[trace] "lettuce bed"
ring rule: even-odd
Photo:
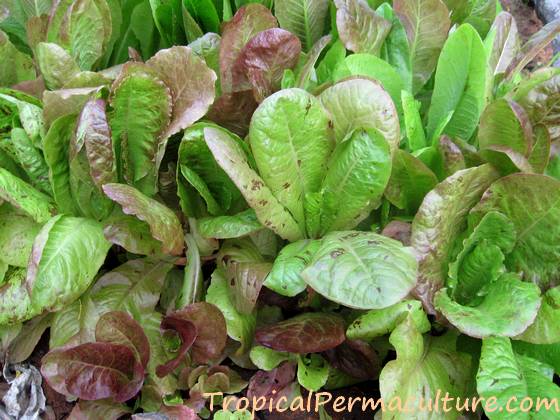
[[[331,391],[363,382],[387,402],[397,397],[419,409],[420,398],[493,397],[502,408],[510,398],[560,398],[553,376],[560,371],[560,69],[534,66],[533,59],[560,31],[560,22],[551,22],[526,42],[521,42],[514,19],[495,1],[393,0],[393,4],[361,0],[149,0],[10,1],[0,11],[0,343],[6,364],[26,361],[47,329],[50,350],[41,360],[41,375],[54,390],[77,402],[71,417],[116,419],[133,413],[159,412],[171,419],[250,418],[249,413],[220,411],[221,397],[210,412],[209,392],[292,401],[311,391]],[[382,419],[436,418],[455,419],[462,415],[455,406],[446,413],[384,411]],[[488,418],[541,419],[557,417],[558,412],[486,411]]]

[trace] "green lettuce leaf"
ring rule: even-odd
[[[301,275],[307,284],[324,297],[348,307],[360,309],[380,309],[393,305],[406,296],[415,285],[417,265],[416,261],[410,249],[403,247],[401,243],[386,237],[369,232],[347,232],[332,232],[321,239],[321,245]]]
[[[326,0],[305,0],[301,1],[293,0],[276,0],[274,5],[275,13],[281,27],[297,35],[301,41],[305,51],[309,51],[318,39],[324,34],[324,30],[329,7],[329,2]]]

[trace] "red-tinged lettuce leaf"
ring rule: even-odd
[[[126,346],[122,345],[106,343],[87,343],[75,347],[52,350],[41,359],[41,373],[51,387],[58,392],[69,397],[75,397],[87,400],[96,400],[111,398],[118,402],[124,402],[135,396],[141,388],[144,380],[144,369],[141,363],[137,360],[133,350]]]
[[[276,0],[274,4],[274,11],[281,27],[298,36],[304,47],[305,51],[309,51],[318,40],[324,33],[325,25],[328,13],[329,5],[328,0]]]
[[[74,407],[69,415],[68,420],[89,420],[95,418],[101,418],[105,420],[117,420],[125,415],[133,413],[130,408],[123,404],[116,403],[109,399],[105,400],[100,400],[94,401],[80,400]]]
[[[478,133],[478,140],[480,149],[485,149],[491,146],[502,146],[507,147],[523,156],[527,156],[532,148],[533,132],[532,126],[528,115],[522,107],[514,101],[503,99],[498,99],[487,106],[480,118],[480,123]]]
[[[256,101],[252,90],[248,89],[247,90],[225,94],[219,97],[214,103],[208,114],[208,118],[212,121],[240,136],[246,136],[251,118],[251,117],[258,105]]]
[[[426,195],[413,221],[411,243],[416,252],[419,263],[419,274],[415,293],[422,301],[428,313],[434,314],[433,297],[436,291],[443,287],[446,279],[451,249],[456,238],[466,225],[467,213],[478,201],[488,186],[498,177],[498,173],[489,164],[459,171],[442,182]]]
[[[380,373],[382,361],[379,354],[365,341],[359,340],[347,340],[340,345],[332,349],[328,350],[324,353],[325,358],[329,361],[330,365],[339,370],[355,378],[362,380],[369,380],[376,379]]]
[[[297,64],[301,50],[301,44],[298,38],[289,32],[278,28],[271,28],[257,34],[245,45],[235,63],[233,72],[234,86],[243,86],[248,82],[253,91],[256,101],[261,102],[280,88],[281,81],[285,70],[293,68]]]
[[[241,313],[248,314],[252,313],[253,309],[255,308],[260,291],[266,278],[270,272],[273,264],[269,262],[256,262],[232,262],[228,263],[226,272],[232,292],[234,304],[237,310]]]
[[[192,346],[192,356],[194,361],[200,364],[207,363],[218,358],[222,353],[225,347],[227,338],[226,323],[224,316],[220,310],[215,305],[204,302],[197,302],[190,305],[183,309],[174,312],[164,318],[164,322],[171,318],[188,321],[194,325],[197,332],[196,339]]]
[[[170,90],[173,100],[172,114],[170,123],[161,136],[165,138],[177,133],[194,123],[205,115],[214,100],[214,86],[217,76],[189,47],[181,46],[175,46],[168,49],[158,51],[155,55],[146,62],[147,65],[157,70],[161,78]]]
[[[555,76],[538,84],[527,92],[519,91],[515,96],[515,100],[524,108],[528,115],[532,124],[536,126],[540,124],[544,125],[548,130],[552,141],[560,140],[560,109],[558,106],[558,101],[560,97],[560,76]],[[546,75],[543,69],[540,74]],[[535,79],[537,74],[535,73]]]
[[[148,197],[133,187],[127,185],[114,183],[104,185],[103,190],[108,197],[121,205],[124,213],[135,216],[149,225],[153,237],[162,242],[162,251],[174,255],[181,255],[184,248],[183,232],[182,227],[177,217],[173,211],[157,201]]]
[[[551,147],[551,139],[549,131],[545,125],[539,124],[533,128],[534,137],[533,140],[533,147],[528,158],[528,162],[536,173],[544,173],[550,161]]]
[[[110,115],[110,123],[113,133],[113,139],[119,174],[129,183],[138,187],[141,191],[150,196],[154,195],[157,189],[157,174],[165,148],[166,140],[163,135],[169,123],[172,110],[172,96],[170,90],[161,79],[157,71],[143,63],[135,63],[131,62],[124,65],[118,77],[113,84],[110,99],[110,103],[113,109]]]
[[[76,136],[77,142],[85,147],[87,159],[89,164],[89,172],[96,186],[101,189],[102,185],[108,183],[117,181],[116,173],[116,169],[110,128],[108,124],[105,110],[106,105],[104,100],[99,99],[89,101],[85,104],[79,117],[76,129]]]
[[[347,49],[357,53],[369,53],[375,55],[379,55],[383,43],[391,28],[391,23],[376,13],[375,10],[371,9],[365,0],[335,0],[336,10],[336,24],[340,38]]]
[[[547,24],[529,38],[521,48],[521,49],[509,65],[506,71],[506,76],[512,78],[524,69],[526,65],[534,59],[536,55],[548,45],[560,32],[560,19],[555,19]]]
[[[292,394],[289,386],[295,378],[296,370],[296,364],[290,361],[286,361],[276,368],[270,371],[259,371],[251,378],[247,392],[247,397],[251,399],[260,397],[273,398],[276,402],[280,397]]]
[[[494,76],[505,72],[512,61],[517,55],[520,49],[521,42],[515,18],[509,12],[503,11],[496,17],[488,35],[492,41],[491,48],[488,59],[488,64]]]
[[[60,215],[53,218],[46,223],[35,239],[27,271],[26,286],[30,293],[33,307],[37,310],[58,311],[77,299],[87,290],[103,263],[110,246],[103,236],[102,226],[94,220]]]
[[[240,190],[247,202],[254,210],[260,222],[283,238],[293,241],[301,238],[303,232],[287,209],[282,205],[265,184],[262,178],[250,167],[247,156],[240,144],[236,142],[234,138],[225,131],[214,128],[204,128],[206,142],[216,161]]]
[[[163,317],[160,327],[162,331],[167,330],[172,330],[176,332],[181,340],[181,344],[178,350],[174,353],[175,357],[164,364],[157,366],[156,371],[157,376],[161,378],[167,376],[177,368],[184,360],[184,358],[196,339],[197,335],[197,328],[193,323],[186,319],[172,316]]]
[[[341,344],[345,339],[345,328],[343,319],[336,315],[327,313],[305,313],[273,325],[258,328],[255,334],[255,338],[258,343],[274,350],[300,354],[320,352],[328,350]]]
[[[524,279],[537,284],[544,290],[556,285],[556,281],[560,272],[558,257],[560,253],[560,182],[554,178],[543,175],[531,174],[512,174],[497,181],[486,191],[480,202],[472,211],[473,217],[480,219],[487,213],[491,211],[499,211],[509,218],[514,225],[517,232],[517,239],[512,251],[506,256],[505,265],[508,270],[521,274]]]
[[[112,243],[122,247],[129,252],[136,254],[153,256],[162,254],[162,243],[153,238],[148,224],[132,216],[122,215],[113,217],[105,221],[104,234],[106,239]]]
[[[409,64],[412,74],[412,92],[417,93],[429,79],[435,69],[440,52],[445,42],[450,26],[449,12],[444,2],[440,0],[395,0],[393,4],[394,9],[405,30],[409,45],[409,57],[405,57]]]
[[[257,3],[253,3],[242,7],[238,10],[232,19],[224,24],[222,30],[222,39],[220,47],[219,59],[220,65],[220,79],[222,88],[222,92],[227,94],[240,90],[234,85],[233,74],[234,66],[243,48],[248,41],[260,32],[277,26],[276,18],[272,15],[269,9],[262,5]]]
[[[86,102],[96,96],[100,90],[98,87],[87,87],[83,88],[64,89],[49,91],[45,91],[43,97],[43,117],[45,126],[48,128],[59,118],[63,116],[79,114]]]
[[[95,337],[97,342],[101,342],[124,345],[132,349],[141,365],[146,369],[150,356],[150,349],[148,340],[142,328],[130,315],[125,312],[119,311],[113,311],[105,314],[99,319],[96,326]]]

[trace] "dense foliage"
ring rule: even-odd
[[[333,0],[34,0],[9,0],[0,7],[0,344],[5,364],[25,361],[48,328],[50,350],[41,362],[41,373],[52,388],[77,402],[72,417],[115,419],[132,412],[162,412],[172,418],[210,417],[207,392],[291,399],[307,391],[331,390],[370,380],[371,396],[430,398],[440,389],[453,397],[496,396],[502,406],[511,397],[560,397],[552,376],[560,370],[560,70],[534,64],[533,59],[560,31],[560,22],[551,22],[526,42],[521,42],[514,19],[494,0]],[[458,418],[456,409],[444,414],[419,413],[416,418]],[[518,413],[511,418],[553,418],[557,413]],[[382,418],[407,419],[410,413],[384,412]],[[506,413],[492,412],[487,417],[500,420]],[[216,418],[235,416],[223,410]]]

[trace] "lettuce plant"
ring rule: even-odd
[[[71,418],[118,417],[143,412],[181,419],[247,417],[222,403],[224,396],[265,397],[290,403],[307,391],[333,390],[362,383],[387,401],[397,397],[419,407],[420,400],[447,393],[453,398],[494,397],[502,407],[511,398],[560,397],[553,375],[560,374],[560,159],[558,155],[560,72],[533,60],[560,31],[560,22],[552,22],[523,42],[513,18],[497,1],[397,0],[386,2],[358,0],[212,0],[158,1],[134,0],[10,1],[0,9],[0,344],[6,364],[26,361],[47,329],[50,349],[41,362],[42,376],[55,391],[76,402]],[[456,419],[468,413],[457,406],[447,413],[416,412],[415,417]],[[409,419],[409,413],[386,409],[380,418]],[[531,411],[510,418],[549,418],[555,414]],[[208,393],[221,394],[211,414]],[[509,418],[504,411],[488,412],[489,419]]]

